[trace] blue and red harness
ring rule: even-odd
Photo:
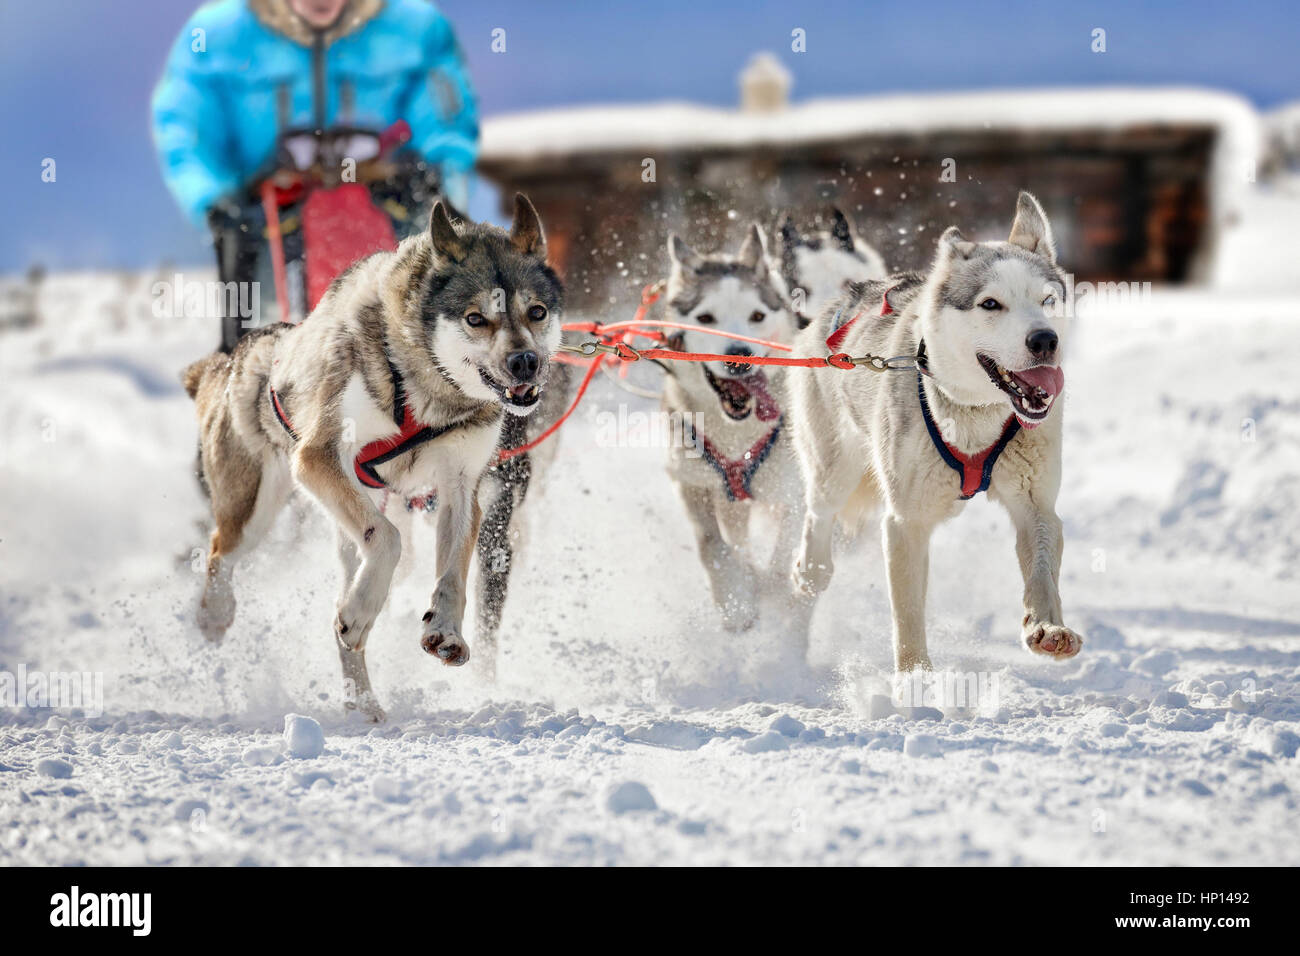
[[[944,462],[958,474],[960,481],[960,500],[967,500],[988,489],[995,463],[1010,442],[1021,429],[1015,414],[1008,415],[1000,436],[993,444],[974,454],[966,454],[945,439],[933,417],[924,389],[924,376],[929,375],[924,340],[918,346],[916,363],[918,396],[925,425],[932,443]],[[842,324],[838,323],[838,313],[833,322],[833,329],[826,341],[827,348],[834,352],[838,352],[852,325],[866,313],[860,312]],[[881,316],[896,314],[888,298],[890,288],[882,298]]]
[[[390,360],[389,367],[392,380],[394,400],[392,418],[398,429],[396,434],[370,442],[360,449],[354,459],[354,471],[358,480],[367,487],[386,490],[389,486],[378,473],[377,467],[420,445],[437,438],[456,427],[459,423],[455,422],[435,428],[421,423],[417,420],[407,400],[402,377]],[[269,399],[276,418],[290,437],[297,442],[299,438],[275,389],[268,383]]]
[[[741,459],[731,460],[722,455],[708,438],[698,434],[692,425],[691,441],[700,451],[705,461],[718,472],[724,481],[728,499],[734,501],[752,500],[751,483],[759,468],[770,454],[779,436],[784,417],[778,419],[776,425],[750,448]]]

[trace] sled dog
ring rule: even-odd
[[[954,226],[942,234],[930,271],[856,284],[798,336],[797,351],[805,355],[822,348],[851,355],[916,356],[916,369],[881,373],[792,369],[789,378],[791,431],[804,478],[806,511],[801,543],[793,571],[796,585],[812,595],[825,589],[832,576],[831,534],[836,515],[880,508],[887,579],[892,607],[895,666],[900,673],[930,666],[924,621],[929,541],[934,527],[961,510],[961,503],[983,490],[1008,510],[1016,532],[1016,549],[1024,579],[1022,638],[1029,650],[1056,658],[1070,658],[1081,650],[1082,637],[1064,625],[1058,589],[1063,530],[1054,508],[1061,478],[1061,397],[1068,330],[1064,275],[1058,265],[1050,226],[1036,198],[1022,191],[1008,241],[969,242]]]
[[[785,579],[798,531],[799,475],[784,430],[780,368],[749,366],[718,361],[705,363],[668,362],[663,404],[666,413],[693,423],[685,448],[671,448],[668,468],[693,526],[700,557],[726,628],[738,631],[751,627],[756,619],[761,576],[771,575],[771,570],[756,571],[760,557],[748,527],[754,505],[768,508],[780,528],[771,560],[784,592],[790,591]],[[762,230],[752,225],[737,256],[699,254],[676,234],[667,240],[671,267],[664,292],[668,319],[693,327],[675,336],[672,345],[678,349],[743,357],[767,352],[763,347],[696,331],[714,329],[789,344],[796,328],[783,283],[768,262]]]
[[[829,209],[830,228],[801,232],[790,215],[785,216],[779,231],[780,272],[789,292],[799,328],[803,328],[833,300],[843,293],[846,282],[882,279],[889,275],[884,260],[876,250],[857,236],[850,222],[838,208]]]
[[[231,578],[236,559],[261,538],[296,483],[320,503],[336,523],[344,583],[333,627],[342,665],[346,703],[375,721],[384,718],[370,686],[365,660],[365,642],[385,601],[401,549],[401,535],[378,507],[386,492],[410,498],[437,493],[436,585],[422,622],[421,647],[448,665],[462,665],[470,656],[462,631],[467,571],[479,527],[478,484],[495,456],[505,417],[529,415],[539,404],[561,333],[562,284],[545,262],[545,242],[539,217],[527,198],[517,194],[511,231],[478,224],[453,225],[442,203],[434,204],[428,231],[358,262],[339,277],[304,322],[263,327],[244,337],[230,355],[216,354],[191,365],[182,376],[199,414],[202,474],[210,491],[214,523],[198,620],[207,638],[217,641],[231,625],[236,608]]]

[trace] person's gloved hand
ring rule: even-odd
[[[441,171],[442,183],[442,192],[451,205],[460,210],[468,210],[470,175],[468,171],[449,166],[444,166]]]
[[[207,218],[210,226],[213,230],[221,230],[237,226],[245,219],[246,214],[244,205],[235,196],[227,195],[216,200],[208,210]]]

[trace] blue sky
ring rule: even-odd
[[[776,51],[795,75],[795,98],[898,91],[1121,83],[1202,85],[1238,92],[1263,108],[1300,97],[1300,18],[1292,3],[1126,2],[1063,6],[1048,2],[958,3],[945,0],[785,2],[682,0],[445,0],[439,5],[458,29],[485,114],[564,104],[679,99],[727,105],[736,101],[736,73],[753,51]],[[0,90],[5,144],[0,156],[6,222],[0,234],[0,272],[12,272],[38,260],[54,268],[91,268],[201,262],[211,257],[201,235],[185,223],[159,178],[149,136],[147,103],[166,51],[193,6],[180,0],[0,0]],[[1090,53],[1089,38],[1094,27],[1107,29],[1108,53]],[[57,183],[40,182],[41,160],[49,155],[58,161]],[[807,32],[807,53],[790,53],[790,31],[799,26]],[[491,31],[506,28],[508,53],[490,53]],[[489,198],[481,191],[474,205],[482,213]]]

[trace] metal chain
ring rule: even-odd
[[[909,355],[889,357],[868,354],[860,357],[847,357],[846,362],[853,367],[865,367],[877,372],[900,371],[915,371],[917,367],[915,355]],[[588,341],[576,345],[563,343],[559,346],[560,350],[592,357],[599,353],[610,354],[628,361],[639,360],[641,356],[637,349],[625,343],[614,345],[597,341]],[[743,364],[760,365],[765,364],[760,362],[750,362],[741,356],[725,356],[718,359],[737,365]],[[672,361],[666,355],[665,360]]]

